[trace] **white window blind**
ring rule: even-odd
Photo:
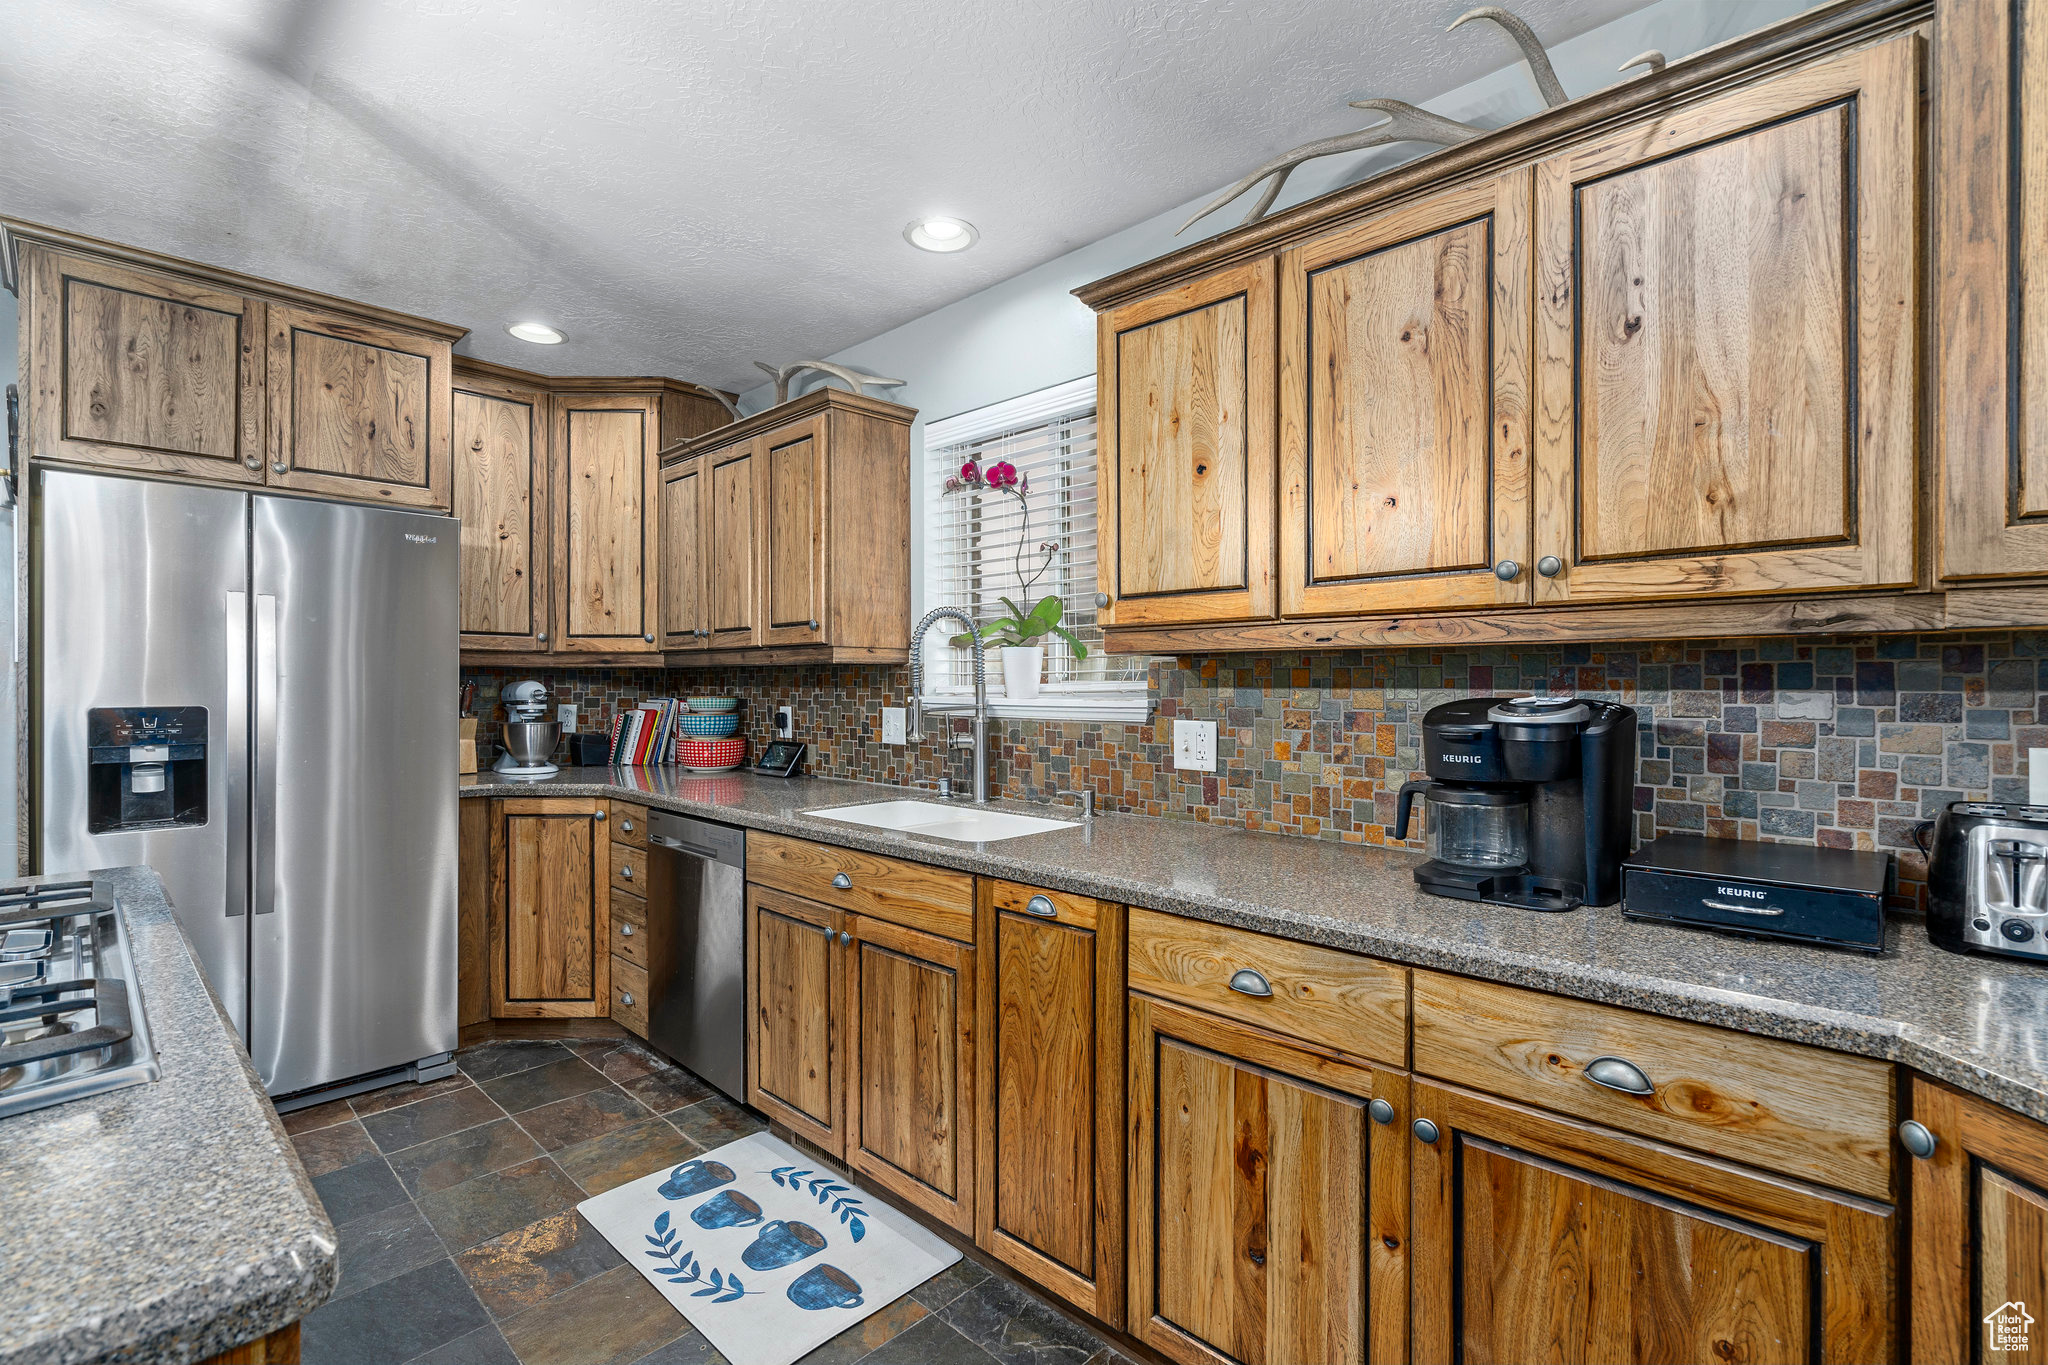
[[[1097,533],[1095,383],[1091,376],[929,426],[926,432],[927,531],[926,550],[927,606],[961,605],[983,623],[1006,613],[1000,597],[1007,596],[1027,611],[1046,594],[1058,594],[1064,609],[1061,623],[1088,648],[1083,660],[1057,635],[1046,636],[1046,693],[1078,700],[1077,694],[1144,695],[1147,661],[1141,656],[1104,654],[1095,610]],[[947,646],[943,625],[928,640],[929,694],[971,689],[971,654]],[[970,458],[984,470],[1007,461],[1028,484],[1028,526],[1018,497],[979,488],[947,492],[945,485]],[[992,644],[989,673],[1001,677]]]

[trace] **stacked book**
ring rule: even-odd
[[[670,763],[674,759],[678,717],[685,712],[684,704],[675,698],[643,700],[631,711],[622,711],[614,720],[609,761],[612,766],[644,766]]]

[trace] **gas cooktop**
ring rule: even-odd
[[[90,878],[0,887],[0,1118],[157,1079],[161,1073],[147,1029],[123,913],[116,900],[95,898]]]

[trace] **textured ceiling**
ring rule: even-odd
[[[1489,27],[1442,32],[1470,0],[1152,0],[1096,3],[818,0],[12,0],[0,14],[0,212],[469,325],[467,353],[555,373],[664,373],[744,390],[760,380],[750,363],[828,354],[1213,189],[1287,145],[1360,126],[1345,100],[1383,94],[1420,101],[1514,60],[1507,36]],[[1639,6],[1646,0],[1520,0],[1512,6],[1554,43]],[[916,252],[899,235],[908,219],[933,212],[963,216],[980,227],[982,243],[959,257]],[[570,344],[542,349],[508,338],[504,325],[526,317],[560,326]]]

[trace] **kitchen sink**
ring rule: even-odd
[[[1073,822],[1034,817],[993,810],[909,800],[895,800],[807,812],[815,816],[878,828],[966,842],[989,842],[1072,828]]]

